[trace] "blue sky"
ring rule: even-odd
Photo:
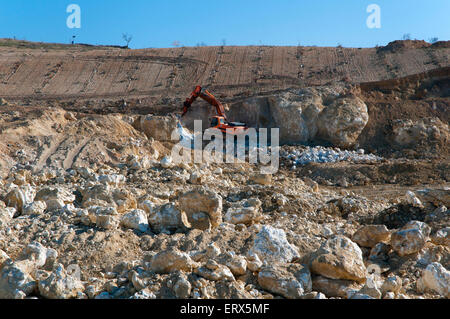
[[[202,42],[208,45],[220,45],[225,38],[227,45],[298,45],[335,46],[339,43],[347,47],[368,47],[378,45],[384,45],[393,40],[402,38],[403,34],[409,33],[414,38],[427,40],[432,37],[437,37],[442,40],[450,40],[450,0],[444,0],[297,0],[200,0],[194,1],[180,0],[0,0],[0,37],[23,39],[35,41],[69,43],[73,34],[78,36],[76,42],[95,44],[110,44],[123,45],[122,34],[127,33],[133,35],[131,48],[170,47],[175,40],[186,46],[193,46]],[[66,24],[67,16],[66,9],[69,4],[78,4],[81,9],[81,29],[69,29]],[[366,20],[369,15],[365,10],[369,4],[378,4],[381,9],[381,29],[369,29],[366,24]]]

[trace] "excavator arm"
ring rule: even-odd
[[[201,98],[216,108],[217,115],[223,117],[226,121],[227,119],[225,113],[224,107],[223,106],[211,93],[204,89],[203,90],[201,86],[196,86],[196,87],[189,98],[184,102],[184,104],[182,116],[184,116],[192,105],[193,102],[199,97]]]

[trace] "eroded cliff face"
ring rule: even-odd
[[[367,107],[361,99],[355,96],[341,96],[343,90],[330,87],[320,87],[297,90],[290,90],[274,95],[250,98],[240,102],[228,105],[227,110],[227,117],[232,120],[245,122],[249,127],[260,128],[279,128],[280,144],[301,143],[316,143],[325,141],[336,147],[352,147],[367,123],[368,119]],[[182,123],[192,130],[194,120],[202,120],[203,127],[208,127],[209,119],[216,114],[214,108],[203,103],[198,105],[186,116],[182,119]]]

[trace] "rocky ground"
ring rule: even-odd
[[[216,298],[387,299],[450,298],[450,223],[449,100],[448,69],[441,68],[421,75],[363,85],[337,84],[293,88],[232,100],[227,107],[231,119],[244,121],[255,127],[280,127],[280,168],[275,174],[261,174],[261,164],[175,163],[170,153],[175,143],[170,137],[178,122],[173,113],[156,108],[154,114],[140,115],[127,109],[126,100],[113,112],[94,112],[89,106],[98,102],[94,99],[81,111],[63,102],[39,106],[38,98],[31,103],[1,99],[0,111],[0,298],[76,298],[87,299],[136,298]],[[199,107],[181,121],[188,130],[195,118],[207,121],[210,111]],[[384,50],[399,50],[393,43]],[[167,110],[178,109],[168,102]]]

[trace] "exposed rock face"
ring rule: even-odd
[[[222,221],[222,197],[213,191],[203,188],[199,188],[182,194],[178,199],[178,207],[181,211],[185,212],[189,222],[193,228],[203,229],[207,229],[209,224],[213,227],[217,227]]]
[[[444,268],[440,263],[435,262],[428,265],[426,269],[423,272],[421,277],[418,282],[418,290],[423,291],[430,290],[438,293],[442,296],[446,298],[450,298],[450,271]]]
[[[346,237],[340,235],[329,239],[316,252],[311,264],[311,270],[320,275],[333,279],[344,279],[353,280],[359,282],[364,282],[366,279],[366,269],[362,257],[362,252],[358,245]]]
[[[258,282],[262,288],[271,292],[282,296],[289,299],[296,299],[301,297],[305,293],[311,291],[312,287],[311,275],[308,268],[299,264],[288,264],[290,265],[268,266],[262,268],[258,275]]]
[[[408,105],[410,95],[392,91],[390,98],[380,91],[358,93],[359,87],[349,87],[345,95],[340,85],[333,86],[270,91],[248,100],[247,93],[223,98],[243,105],[242,109],[230,108],[229,119],[246,122],[245,115],[260,127],[281,127],[282,139],[305,142],[280,146],[280,170],[270,175],[259,174],[262,165],[238,161],[234,163],[177,163],[170,156],[173,143],[145,136],[129,125],[139,116],[125,112],[114,120],[108,115],[60,112],[57,118],[39,107],[0,108],[0,279],[0,295],[10,298],[52,298],[103,299],[128,298],[144,299],[187,298],[205,299],[222,298],[290,298],[313,299],[340,298],[368,299],[437,298],[446,296],[446,278],[450,261],[448,194],[445,184],[447,163],[438,161],[447,154],[444,148],[435,160],[407,159],[415,150],[392,150],[388,138],[393,118],[399,118],[413,108],[394,109],[393,99]],[[374,116],[358,138],[360,145],[352,151],[318,144],[335,134],[338,142],[352,140],[358,103],[348,94],[353,92],[370,103],[370,111]],[[447,101],[432,90],[427,93],[432,105],[422,105],[440,116]],[[167,105],[156,110],[160,114],[177,109],[178,99],[171,95]],[[302,48],[286,48],[286,55],[301,54]],[[422,269],[435,262],[442,264],[423,272],[424,279],[419,280]],[[378,104],[389,103],[392,107],[382,115]],[[161,129],[156,122],[149,135],[161,134]],[[130,101],[131,112],[140,110],[138,101]],[[410,256],[404,252],[412,242],[416,252]],[[71,273],[73,262],[81,264],[80,272]],[[214,113],[214,108],[200,106],[195,109]],[[427,111],[420,109],[410,117],[419,117]],[[29,118],[27,112],[36,112],[37,122]],[[163,127],[166,135],[155,138],[166,139],[170,131]],[[384,158],[369,154],[376,149]],[[405,199],[405,185],[412,185]],[[74,109],[78,106],[68,103],[63,107]],[[407,235],[391,239],[391,233]],[[123,63],[137,64],[134,58]],[[422,284],[425,295],[416,289]],[[231,58],[223,47],[224,58]]]
[[[318,136],[332,143],[336,146],[349,147],[353,145],[366,125],[369,119],[367,107],[365,103],[360,99],[356,97],[344,98],[338,99],[328,106],[320,113],[318,121]]]
[[[425,143],[450,143],[450,130],[448,125],[444,123],[438,118],[425,118],[417,121],[407,120],[399,120],[394,123],[393,130],[393,139],[396,144],[401,147],[412,147],[415,145]]]
[[[159,141],[171,141],[171,135],[174,130],[176,130],[177,124],[176,118],[150,115],[143,116],[139,116],[133,124],[133,127],[142,132],[146,135],[149,139],[152,138]]]
[[[268,98],[271,113],[275,122],[275,126],[280,128],[280,141],[284,141],[281,143],[296,142],[306,142],[314,138],[318,130],[317,125],[318,115],[324,108],[320,97],[314,90],[306,89],[301,91],[299,95],[293,94],[289,92],[278,96]]]
[[[257,235],[251,248],[248,254],[256,254],[263,262],[272,263],[287,263],[299,257],[298,251],[296,247],[292,245],[287,241],[285,232],[281,229],[278,229],[267,225],[262,227],[261,231]]]
[[[306,88],[299,90],[292,90],[267,97],[251,98],[232,107],[228,113],[230,118],[235,118],[247,123],[250,127],[279,128],[280,144],[293,143],[302,143],[321,140],[325,140],[332,143],[336,146],[348,147],[353,145],[368,121],[368,114],[367,107],[361,99],[355,96],[339,98],[340,88],[318,87],[320,88]],[[212,115],[210,111],[195,109],[195,115],[187,116],[192,120],[202,118],[204,126],[208,125],[206,119]]]
[[[68,299],[77,297],[78,293],[80,293],[84,290],[84,286],[79,279],[67,273],[62,264],[60,264],[55,267],[53,271],[46,279],[40,280],[38,286],[40,294],[46,298],[51,299]]]
[[[384,242],[388,241],[390,236],[390,232],[385,225],[367,225],[360,228],[352,237],[353,241],[363,247],[370,247],[370,248],[374,247],[377,243]]]

